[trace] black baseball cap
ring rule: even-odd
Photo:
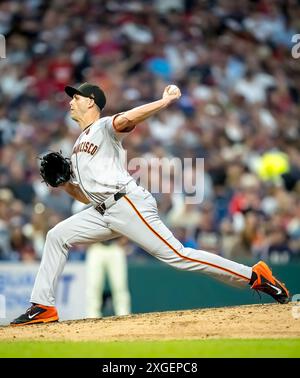
[[[85,84],[80,85],[77,89],[73,87],[69,86],[65,86],[65,91],[72,99],[75,94],[77,94],[86,97],[94,99],[94,100],[98,107],[102,110],[104,107],[106,103],[106,98],[104,93],[100,87],[87,83],[83,83]]]

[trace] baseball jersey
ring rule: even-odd
[[[77,182],[84,193],[93,203],[100,203],[119,190],[130,181],[134,180],[126,170],[126,152],[123,148],[121,142],[124,137],[127,133],[119,133],[115,131],[113,124],[113,117],[105,117],[99,119],[84,130],[80,135],[74,145],[71,159],[73,171]]]

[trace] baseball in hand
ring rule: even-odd
[[[169,104],[179,99],[181,95],[180,89],[175,85],[168,85],[165,89],[163,95],[163,99],[165,99],[168,103]]]
[[[168,93],[171,95],[174,95],[178,93],[179,89],[176,85],[170,85],[168,89]]]

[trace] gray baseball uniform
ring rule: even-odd
[[[137,185],[134,179],[130,176],[125,167],[124,152],[121,142],[126,133],[116,132],[113,125],[113,117],[105,117],[96,121],[81,133],[74,146],[72,157],[72,163],[76,179],[81,189],[90,200],[93,206],[74,215],[58,224],[48,232],[42,260],[32,293],[31,302],[51,306],[55,306],[55,296],[58,279],[64,268],[70,247],[77,244],[88,244],[124,235],[155,257],[178,269],[203,272],[229,283],[240,285],[248,284],[252,274],[252,268],[223,258],[215,254],[184,247],[160,220],[155,199],[147,190]],[[94,208],[104,201],[107,209],[101,213]],[[121,190],[127,193],[116,201],[113,195]]]

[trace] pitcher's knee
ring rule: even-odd
[[[52,243],[50,244],[57,243],[63,245],[64,243],[63,237],[63,233],[59,225],[57,225],[48,231],[46,238],[46,243]]]

